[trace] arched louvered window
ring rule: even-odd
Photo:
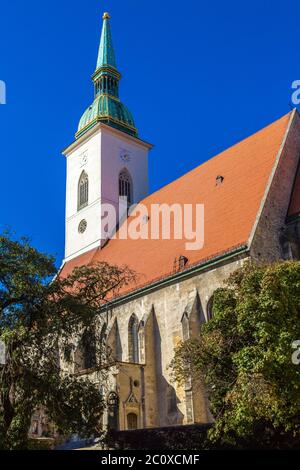
[[[82,209],[83,208],[88,205],[88,176],[87,174],[84,170],[81,174],[78,185],[78,210]]]
[[[128,350],[129,362],[138,363],[139,361],[139,348],[138,327],[138,320],[134,313],[132,315],[129,320],[128,331]]]
[[[127,198],[127,203],[129,206],[132,202],[132,190],[133,192],[131,178],[129,172],[125,169],[123,170],[122,170],[119,176],[119,197],[123,198]]]

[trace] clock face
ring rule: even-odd
[[[81,166],[83,166],[87,163],[88,159],[87,154],[83,154],[81,157],[80,162]]]
[[[121,160],[125,162],[129,162],[131,159],[130,154],[125,151],[122,151],[120,155]]]

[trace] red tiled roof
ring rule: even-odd
[[[288,126],[291,112],[280,119],[256,133],[217,155],[171,183],[145,198],[141,203],[149,208],[151,204],[173,203],[190,204],[203,203],[205,207],[205,235],[203,248],[195,251],[186,251],[185,246],[186,240],[155,240],[129,239],[125,240],[111,239],[104,248],[93,250],[78,257],[66,263],[62,270],[62,275],[66,275],[76,266],[91,262],[102,261],[118,265],[127,265],[139,275],[137,285],[131,288],[151,283],[155,279],[163,277],[171,272],[173,268],[174,259],[182,255],[188,257],[188,266],[228,251],[233,247],[240,246],[247,243],[259,209],[274,164]],[[216,178],[219,174],[225,178],[221,184],[216,185]]]
[[[93,256],[97,253],[98,249],[99,248],[95,248],[82,254],[72,259],[63,265],[60,275],[64,277],[68,276],[73,270],[75,267],[79,267],[85,265],[87,265],[91,263],[93,259]]]

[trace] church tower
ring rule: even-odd
[[[85,252],[102,245],[105,241],[104,231],[105,217],[103,210],[104,204],[111,204],[115,209],[118,218],[119,201],[126,198],[129,205],[138,202],[148,194],[148,155],[152,145],[140,139],[132,115],[126,106],[119,99],[119,83],[121,76],[117,68],[113,45],[108,12],[104,13],[102,30],[96,69],[92,77],[94,85],[94,101],[86,110],[81,117],[74,141],[63,153],[66,157],[67,163],[66,198],[66,225],[65,262]]]

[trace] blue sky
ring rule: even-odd
[[[213,2],[162,0],[90,0],[86,2],[72,0],[16,0],[1,3],[0,54],[0,80],[5,80],[7,88],[7,105],[0,105],[0,143],[2,202],[0,209],[0,228],[9,227],[19,235],[28,235],[38,249],[57,255],[58,265],[63,257],[64,237],[65,182],[65,162],[60,150],[72,142],[80,116],[92,100],[93,89],[90,77],[95,68],[103,11],[109,11],[118,67],[123,76],[120,87],[121,97],[133,113],[141,137],[155,144],[150,161],[150,188],[152,192],[289,111],[292,81],[300,78],[299,22],[300,16],[300,1],[271,1],[253,0],[249,2],[217,0]]]

